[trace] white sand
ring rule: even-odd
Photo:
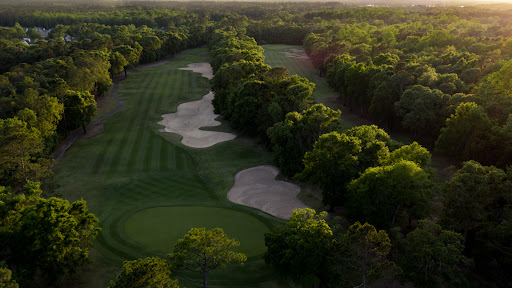
[[[201,100],[189,102],[181,104],[177,107],[177,113],[166,114],[162,115],[163,119],[157,123],[166,127],[160,131],[176,133],[183,137],[181,143],[187,146],[197,148],[204,148],[212,146],[218,143],[231,140],[236,138],[236,134],[221,132],[199,130],[199,128],[209,126],[217,126],[222,124],[214,119],[219,115],[213,112],[213,106],[211,102],[213,98],[213,93],[211,92],[204,96]]]
[[[212,79],[213,77],[213,72],[212,68],[209,63],[205,62],[201,62],[199,63],[192,63],[187,66],[188,67],[182,68],[178,68],[181,70],[188,70],[192,71],[196,73],[201,73],[202,76],[208,79]]]
[[[235,183],[228,193],[227,198],[231,201],[235,203],[256,208],[268,213],[276,217],[284,219],[289,219],[294,209],[301,208],[310,208],[299,200],[296,196],[300,191],[300,187],[294,184],[282,181],[276,181],[275,178],[278,175],[279,171],[275,166],[259,166],[240,171],[235,176]]]
[[[180,104],[177,108],[177,113],[166,114],[162,115],[163,119],[157,123],[165,127],[161,131],[166,132],[177,133],[183,137],[181,143],[189,147],[200,148],[204,148],[212,146],[218,143],[234,139],[237,135],[230,133],[199,130],[199,128],[204,127],[218,126],[222,123],[214,119],[219,115],[214,113],[214,109],[211,102],[213,99],[213,92],[209,92],[200,100]],[[204,77],[211,79],[213,75],[212,69],[209,63],[195,63],[189,64],[187,68],[178,68],[184,70],[190,70],[194,72],[199,73]]]

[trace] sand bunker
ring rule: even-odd
[[[278,52],[285,54],[286,57],[295,58],[300,58],[307,59],[308,57],[304,50],[302,49],[293,48],[289,48],[287,49],[283,49],[284,52]]]
[[[192,71],[196,73],[201,73],[202,76],[208,79],[212,79],[213,77],[213,72],[212,68],[209,63],[203,62],[199,62],[201,63],[192,63],[187,66],[188,67],[182,68],[178,68],[181,70],[188,70]]]
[[[219,121],[214,120],[218,115],[213,112],[213,106],[211,102],[213,98],[213,93],[211,92],[204,96],[201,100],[180,104],[177,108],[177,113],[166,114],[162,115],[163,119],[157,123],[166,127],[160,131],[176,133],[183,137],[181,143],[187,146],[197,148],[204,148],[212,146],[218,143],[231,140],[236,138],[236,134],[221,132],[199,130],[199,128],[209,126],[217,126],[221,124]]]
[[[235,177],[235,183],[228,193],[227,198],[231,201],[235,203],[256,208],[268,213],[276,217],[284,219],[289,219],[294,209],[301,208],[310,208],[299,200],[296,196],[300,191],[300,187],[296,185],[282,181],[276,181],[275,178],[280,171],[274,166],[258,166],[238,172]]]
[[[213,92],[209,92],[200,100],[180,104],[177,108],[177,113],[166,114],[162,115],[163,119],[157,123],[166,127],[160,130],[163,132],[177,133],[183,137],[181,143],[189,147],[200,148],[204,148],[212,146],[218,143],[231,140],[237,137],[235,134],[222,132],[208,131],[201,130],[198,128],[205,127],[218,126],[222,123],[214,119],[220,115],[213,113],[214,109],[211,102],[213,99]],[[202,76],[211,79],[213,76],[213,72],[209,63],[204,62],[190,64],[185,68],[178,68],[182,70],[190,70],[197,73],[201,73]]]

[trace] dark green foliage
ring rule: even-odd
[[[431,155],[429,151],[416,142],[414,142],[408,145],[405,145],[391,152],[387,161],[386,162],[387,165],[399,162],[402,160],[405,160],[413,162],[423,169],[428,168],[431,162]]]
[[[269,66],[258,62],[256,63],[242,60],[237,62],[223,64],[215,74],[215,76],[211,81],[211,88],[215,93],[214,100],[212,101],[216,113],[220,113],[226,116],[229,116],[230,110],[228,106],[228,98],[231,90],[233,90],[237,83],[243,79],[247,79],[252,75],[257,75],[269,70]]]
[[[321,104],[317,104],[300,113],[296,112],[291,112],[287,114],[285,120],[277,123],[266,131],[270,140],[274,154],[274,160],[284,175],[292,176],[303,170],[302,160],[306,152],[312,150],[314,144],[321,135],[334,131],[339,131],[342,127],[340,118],[341,112],[332,110]]]
[[[361,151],[358,155],[359,166],[358,168],[360,172],[364,171],[367,167],[373,167],[383,163],[389,156],[389,148],[391,140],[389,135],[384,130],[379,128],[375,125],[363,125],[354,127],[344,132],[346,135],[357,138],[361,141]]]
[[[507,269],[510,269],[512,261],[511,255],[512,249],[511,241],[512,235],[510,228],[510,219],[512,212],[512,200],[510,196],[512,185],[512,174],[510,168],[506,171],[490,166],[484,166],[474,161],[467,161],[463,166],[444,187],[444,208],[441,221],[444,227],[460,232],[464,235],[464,243],[467,253],[474,258],[479,269],[487,274],[507,281]],[[494,261],[495,265],[488,264]]]
[[[337,235],[335,240],[333,258],[340,278],[338,281],[344,284],[342,287],[352,287],[357,286],[366,288],[371,278],[376,281],[380,277],[384,278],[393,276],[389,274],[394,268],[394,264],[386,259],[391,249],[391,242],[386,231],[382,230],[377,231],[375,227],[368,223],[363,224],[356,222],[348,228],[345,233]],[[359,275],[352,279],[348,275]],[[388,274],[383,277],[384,274]]]
[[[479,106],[475,103],[470,102],[468,103],[463,103],[458,106],[454,115],[452,114],[446,121],[446,127],[442,128],[439,137],[436,142],[436,150],[447,155],[453,156],[460,160],[481,159],[482,148],[486,146],[486,142],[487,138],[491,132],[492,127],[492,123],[482,107]]]
[[[67,273],[72,273],[90,261],[88,248],[91,246],[91,242],[97,235],[100,229],[96,227],[98,220],[93,214],[89,212],[83,200],[72,202],[56,198],[45,199],[40,197],[41,191],[38,183],[29,182],[26,186],[23,194],[17,195],[5,188],[0,189],[0,199],[3,204],[0,211],[2,220],[0,225],[3,232],[0,238],[0,243],[7,248],[3,251],[8,267],[12,267],[16,273],[16,278],[22,280],[29,280],[35,275],[36,271],[41,271],[44,278],[51,283],[57,282]]]
[[[64,97],[65,110],[64,112],[66,116],[66,123],[68,129],[76,128],[82,126],[85,134],[85,126],[90,123],[92,118],[96,112],[96,101],[94,100],[94,96],[87,92],[68,91]]]
[[[306,153],[303,162],[305,168],[301,173],[296,176],[297,178],[307,180],[320,185],[323,189],[323,203],[333,206],[341,204],[344,198],[345,191],[345,187],[350,181],[356,177],[359,172],[360,163],[357,156],[361,153],[361,142],[358,138],[349,136],[336,132],[332,132],[320,136],[318,141],[314,145],[313,150]]]
[[[0,184],[13,186],[25,183],[30,180],[35,181],[49,177],[52,173],[51,168],[53,160],[38,157],[43,151],[43,141],[40,131],[33,127],[28,128],[27,123],[15,117],[14,118],[0,119]]]
[[[361,173],[367,169],[384,163],[389,158],[389,149],[387,145],[390,141],[389,135],[383,130],[374,125],[368,126],[363,125],[348,130],[344,133],[333,132],[322,135],[314,145],[313,150],[306,153],[303,160],[304,170],[296,176],[299,179],[308,181],[319,184],[323,189],[323,200],[324,204],[334,206],[342,204],[347,185]]]
[[[421,220],[417,228],[408,234],[405,240],[405,250],[403,256],[403,268],[407,278],[419,287],[436,287],[442,283],[446,282],[459,287],[466,284],[465,283],[460,265],[467,265],[471,262],[463,255],[462,234],[447,230],[442,230],[441,226],[429,220]]]
[[[164,259],[156,257],[147,257],[149,258],[139,259],[132,261],[124,261],[121,273],[117,276],[115,280],[110,281],[109,288],[123,288],[127,287],[136,288],[157,287],[162,288],[178,288],[178,281],[170,278],[170,264]]]
[[[389,166],[384,166],[369,168],[358,178],[352,181],[347,187],[347,200],[346,205],[348,212],[352,219],[372,223],[378,227],[385,228],[392,227],[398,223],[403,222],[399,220],[404,216],[409,219],[419,219],[428,216],[429,208],[429,203],[431,196],[429,175],[415,163],[405,160],[401,160]]]
[[[208,275],[212,270],[226,267],[227,264],[234,263],[242,265],[247,260],[247,256],[242,253],[234,252],[232,249],[239,246],[240,242],[230,238],[224,233],[223,229],[219,228],[208,230],[204,228],[193,228],[181,239],[180,239],[174,248],[172,253],[167,256],[172,266],[172,270],[184,272],[195,272],[201,274],[201,280],[193,280],[191,281],[202,283],[203,288],[207,288]]]
[[[427,87],[417,85],[406,90],[395,104],[395,109],[398,115],[403,119],[402,124],[416,133],[421,136],[428,136],[436,138],[448,115],[445,104],[447,100],[447,96],[441,91],[436,89],[432,90]]]
[[[283,276],[289,277],[299,284],[306,286],[322,286],[327,284],[329,280],[329,272],[330,268],[327,259],[330,253],[332,237],[332,232],[325,220],[326,212],[317,213],[311,209],[298,209],[293,212],[288,223],[275,228],[273,232],[265,234],[265,244],[268,248],[264,257],[266,262],[273,265]]]
[[[9,269],[5,268],[0,268],[0,288],[18,288],[19,286],[16,282],[15,280],[11,279],[12,277],[12,273]]]
[[[281,67],[271,68],[263,64],[264,58],[262,48],[256,45],[254,39],[225,28],[225,30],[216,30],[209,44],[210,48],[211,64],[215,75],[212,81],[212,88],[215,92],[213,103],[215,110],[223,115],[235,129],[247,134],[260,136],[264,141],[268,141],[266,131],[276,123],[282,121],[287,113],[294,111],[302,111],[310,106],[310,97],[316,84],[296,75],[290,76],[288,69]]]

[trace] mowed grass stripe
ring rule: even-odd
[[[120,89],[120,94],[125,97],[127,102],[126,109],[122,115],[124,116],[120,122],[121,122],[119,133],[123,133],[120,141],[114,144],[116,149],[112,154],[113,156],[109,164],[105,163],[105,167],[112,173],[117,173],[121,167],[127,165],[122,161],[126,160],[126,156],[129,150],[127,150],[132,142],[130,137],[133,136],[133,132],[136,128],[138,123],[137,114],[140,113],[138,108],[144,100],[141,94],[144,90],[139,87],[137,89],[130,87],[126,87],[129,89],[123,90]],[[137,82],[142,82],[142,86],[147,86],[152,80],[151,74],[149,73],[141,78],[138,73],[135,76]],[[135,99],[135,107],[133,104]]]
[[[170,78],[172,85],[171,93],[172,97],[166,97],[167,101],[162,101],[161,110],[161,114],[175,113],[178,105],[177,102],[179,97],[178,95],[183,92],[183,85],[182,85],[185,74],[183,70],[173,69],[172,77]],[[165,152],[161,154],[166,156],[160,160],[159,162],[160,170],[162,171],[170,168],[174,169],[178,169],[176,161],[178,149],[174,144],[172,149],[168,148]],[[164,147],[172,147],[168,145]],[[162,133],[167,133],[166,131]]]
[[[126,116],[130,118],[129,122],[125,126],[123,130],[124,136],[122,143],[120,143],[122,149],[118,150],[116,156],[116,161],[111,168],[116,171],[126,172],[127,166],[131,159],[132,153],[137,153],[138,145],[137,141],[140,137],[140,134],[143,126],[141,122],[146,112],[146,107],[149,106],[149,91],[144,87],[150,87],[154,82],[154,72],[150,72],[144,75],[142,84],[137,90],[130,93],[126,96],[136,99],[136,106],[130,106],[127,110]]]
[[[130,89],[132,87],[126,87],[130,90],[124,89],[124,85],[120,85],[119,94],[120,97],[124,98],[126,104],[123,110],[119,112],[119,115],[115,115],[114,121],[116,121],[115,135],[117,135],[106,149],[103,159],[100,159],[96,171],[97,174],[102,173],[109,173],[109,175],[117,172],[119,167],[122,165],[121,161],[126,157],[122,157],[127,153],[125,149],[128,145],[129,137],[136,122],[135,117],[131,117],[133,113],[137,113],[137,109],[134,109],[132,102],[134,98],[138,100],[136,105],[139,105],[142,100],[140,97],[137,99],[138,94],[140,93],[140,89]],[[142,79],[144,84],[152,79],[147,76]],[[141,79],[135,75],[136,78]]]
[[[167,151],[162,151],[163,142],[163,138],[153,132],[151,136],[151,149],[148,149],[145,156],[144,167],[147,170],[160,170],[160,158],[167,158]],[[165,97],[168,97],[172,94],[168,92],[171,90],[172,77],[173,77],[171,69],[167,69],[165,85],[162,85],[163,89],[156,101],[154,101],[154,107],[152,107],[152,111],[154,111],[158,114],[162,106],[163,101]],[[151,117],[155,120],[153,123],[157,122],[162,119],[160,115],[156,115],[156,117]],[[153,124],[152,126],[157,124]]]
[[[156,135],[152,130],[152,123],[154,123],[157,118],[154,116],[158,114],[159,106],[162,101],[163,97],[168,96],[168,92],[169,79],[172,77],[170,69],[166,69],[165,73],[161,73],[158,78],[157,89],[152,97],[150,109],[144,121],[145,126],[144,128],[147,135],[144,139],[145,141],[144,146],[145,148],[144,153],[140,153],[140,157],[139,161],[142,163],[141,168],[144,170],[151,170],[158,167],[152,167],[152,163],[159,163],[154,161],[153,160],[153,154],[159,154],[160,150],[155,150],[154,144],[160,136]]]
[[[135,133],[130,133],[129,143],[133,143],[131,147],[127,147],[124,159],[126,160],[123,166],[124,172],[131,173],[136,172],[136,171],[140,164],[139,161],[139,156],[144,150],[144,146],[140,144],[143,142],[145,131],[147,130],[145,126],[145,120],[147,115],[149,111],[151,102],[154,95],[153,89],[145,89],[145,92],[139,97],[143,100],[140,103],[138,111],[134,116],[136,122],[133,129],[135,129]],[[147,87],[153,87],[154,85],[158,85],[155,73],[151,73],[152,78]]]

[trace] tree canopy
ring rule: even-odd
[[[210,230],[203,228],[192,228],[183,238],[179,240],[172,252],[168,257],[174,271],[187,271],[201,274],[201,280],[194,280],[187,277],[191,281],[202,283],[203,288],[207,288],[208,279],[208,275],[212,270],[225,267],[231,263],[237,263],[241,265],[248,259],[245,254],[236,252],[231,249],[237,247],[241,244],[234,239],[229,238],[224,233],[223,229],[217,228]]]
[[[325,285],[329,280],[329,265],[326,259],[330,253],[330,248],[333,234],[325,219],[328,213],[324,212],[317,213],[311,209],[306,208],[304,209],[296,209],[290,218],[289,222],[284,225],[277,227],[270,233],[265,233],[265,243],[267,250],[264,257],[266,262],[273,265],[278,271],[301,285],[310,286]]]
[[[156,257],[149,257],[147,258],[130,261],[124,261],[121,273],[117,276],[115,280],[111,280],[110,283],[109,288],[120,288],[124,287],[143,288],[150,287],[173,288],[179,288],[178,281],[170,278],[170,264],[164,259]]]

